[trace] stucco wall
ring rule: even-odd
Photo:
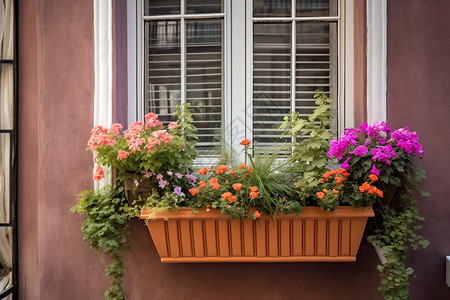
[[[397,0],[388,2],[388,12],[387,117],[392,127],[408,126],[419,134],[420,140],[424,146],[425,155],[422,160],[417,161],[427,172],[428,178],[422,188],[430,192],[431,197],[420,199],[419,205],[421,213],[426,219],[422,233],[431,243],[428,249],[412,253],[409,260],[416,272],[418,278],[411,281],[413,299],[450,299],[450,291],[445,284],[445,256],[450,254],[450,208],[447,189],[449,185],[448,172],[450,165],[449,153],[450,147],[449,133],[450,123],[450,102],[448,98],[450,91],[449,77],[450,63],[450,39],[448,35],[450,28],[450,1],[444,0],[425,1],[421,0]]]
[[[19,241],[20,285],[21,299],[101,299],[108,282],[103,272],[109,261],[102,255],[96,256],[87,243],[82,241],[80,230],[82,218],[69,212],[81,190],[91,188],[91,155],[84,150],[92,125],[94,86],[93,0],[72,1],[66,0],[20,0],[20,44],[19,63],[20,67],[19,218],[20,232]],[[408,124],[420,134],[427,153],[421,164],[425,166],[430,176],[425,188],[431,192],[431,198],[421,202],[421,209],[427,219],[423,233],[432,243],[429,249],[413,255],[411,261],[419,278],[412,281],[413,299],[444,299],[449,296],[443,281],[443,256],[450,247],[448,233],[450,212],[445,197],[445,169],[449,166],[445,155],[449,145],[445,138],[449,123],[447,118],[449,107],[445,97],[449,89],[445,81],[449,66],[446,57],[450,44],[443,33],[449,18],[439,18],[448,1],[398,1],[389,1],[388,56],[388,118],[393,127]],[[134,252],[125,254],[126,272],[125,290],[128,299],[379,299],[376,289],[378,284],[377,259],[372,248],[364,241],[356,263],[299,263],[161,264],[146,227],[139,220],[132,220],[130,242]],[[116,34],[116,47],[122,47],[126,39],[117,38],[120,29]],[[119,51],[115,62],[125,55]],[[436,138],[436,132],[442,133],[444,138]],[[438,233],[444,233],[445,238],[438,237]]]

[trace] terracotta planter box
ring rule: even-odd
[[[274,221],[267,216],[263,216],[257,222],[250,219],[242,219],[229,220],[227,216],[222,215],[216,210],[207,211],[203,208],[199,214],[192,214],[190,209],[182,209],[177,212],[170,211],[159,214],[155,220],[148,220],[147,225],[162,262],[173,263],[208,262],[354,262],[363,234],[368,217],[375,216],[371,207],[356,208],[350,207],[338,207],[332,212],[325,212],[318,207],[305,207],[298,218],[294,215],[280,215]],[[144,210],[140,219],[147,219],[150,211]]]

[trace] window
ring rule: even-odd
[[[161,119],[168,122],[177,104],[190,102],[195,123],[199,131],[199,152],[204,157],[217,157],[216,146],[235,144],[242,138],[248,138],[261,148],[269,146],[275,142],[290,142],[286,139],[280,140],[281,131],[277,129],[284,116],[295,110],[306,116],[315,108],[313,97],[316,90],[323,90],[336,100],[336,108],[340,111],[334,127],[339,130],[352,116],[344,105],[344,96],[351,106],[351,93],[345,93],[345,79],[353,68],[346,68],[346,56],[351,55],[351,46],[351,39],[345,39],[349,26],[344,23],[344,16],[352,7],[343,0],[160,0],[145,0],[134,8],[138,13],[136,19],[137,52],[136,62],[138,119],[150,110],[158,113]]]

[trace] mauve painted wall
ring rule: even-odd
[[[94,86],[94,60],[93,1],[45,0],[20,0],[20,157],[19,199],[20,203],[20,250],[19,254],[21,299],[101,299],[107,283],[103,270],[109,262],[104,255],[96,255],[82,239],[80,230],[83,218],[68,211],[74,205],[81,190],[91,188],[91,155],[84,150],[92,125]],[[426,188],[432,192],[432,197],[425,201],[434,205],[420,204],[424,215],[428,218],[423,233],[433,242],[429,249],[413,255],[411,261],[417,272],[419,279],[412,281],[413,299],[443,299],[448,295],[443,282],[443,256],[449,248],[448,228],[450,212],[444,196],[444,170],[448,165],[444,155],[449,146],[444,138],[433,140],[434,132],[446,132],[448,105],[444,98],[445,82],[448,63],[445,58],[449,44],[444,41],[444,19],[436,20],[443,10],[424,1],[389,1],[388,117],[394,126],[408,124],[422,136],[427,155],[422,162],[426,167],[430,176]],[[355,263],[299,263],[161,264],[146,227],[139,220],[133,220],[129,239],[134,251],[125,254],[126,274],[125,292],[128,299],[379,299],[376,289],[378,284],[377,259],[372,248],[364,240]],[[436,235],[447,231],[446,241]],[[447,7],[446,1],[439,2]]]
[[[450,102],[448,98],[450,94],[450,1],[446,0],[397,0],[388,2],[388,22],[387,107],[387,118],[392,127],[408,126],[419,134],[420,140],[424,146],[425,156],[418,162],[427,172],[428,178],[422,188],[430,192],[431,197],[420,199],[419,206],[421,213],[426,219],[422,233],[431,243],[429,248],[411,254],[409,260],[417,275],[417,279],[411,280],[412,299],[450,299],[450,292],[445,283],[445,256],[450,255],[450,209],[448,188],[449,184],[448,173],[450,166],[449,152],[450,148]]]

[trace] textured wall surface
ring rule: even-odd
[[[432,195],[419,201],[420,212],[426,219],[422,233],[431,243],[429,248],[410,254],[410,262],[417,275],[417,279],[411,281],[412,299],[450,299],[450,292],[445,283],[445,256],[450,254],[450,208],[447,189],[449,182],[447,174],[450,164],[448,155],[450,147],[449,133],[450,123],[450,102],[447,97],[450,93],[449,75],[450,65],[450,39],[448,35],[450,28],[450,2],[446,0],[427,1],[419,0],[388,1],[388,13],[387,118],[392,127],[410,126],[410,130],[417,132],[425,152],[423,159],[417,161],[427,172],[428,178],[422,187]]]
[[[107,286],[104,269],[110,262],[102,255],[96,255],[81,238],[80,228],[83,218],[68,211],[76,203],[79,192],[92,187],[91,174],[91,155],[84,150],[92,125],[94,86],[94,68],[93,3],[89,0],[78,1],[20,0],[20,44],[19,59],[20,71],[19,212],[20,222],[19,251],[21,299],[100,299]],[[447,82],[449,66],[448,59],[449,41],[446,34],[449,28],[448,18],[442,18],[442,12],[449,11],[448,1],[389,1],[388,14],[388,118],[393,127],[408,125],[419,133],[427,154],[420,163],[428,170],[429,178],[424,188],[431,192],[431,197],[420,202],[421,210],[427,219],[423,233],[432,243],[429,249],[413,254],[410,260],[419,277],[412,281],[413,299],[448,299],[450,295],[444,284],[444,258],[450,248],[449,225],[450,207],[447,203],[445,190],[449,143],[447,138],[449,105],[445,97],[450,92]],[[378,283],[377,258],[372,248],[364,240],[355,263],[266,263],[186,264],[161,264],[146,227],[139,220],[132,220],[130,243],[135,251],[125,254],[126,272],[125,291],[129,299],[379,299],[376,289]],[[120,33],[127,32],[121,28],[116,30],[116,63],[126,56],[123,51],[126,40]],[[116,117],[120,119],[120,102],[125,92],[116,86]],[[120,77],[116,76],[116,85],[120,83]],[[116,66],[116,70],[122,70],[124,66]]]

